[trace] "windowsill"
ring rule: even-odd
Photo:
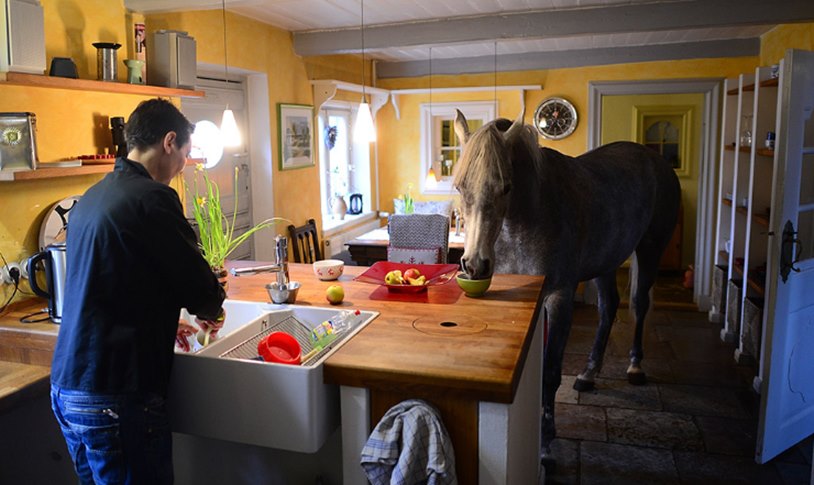
[[[323,238],[328,238],[360,224],[369,221],[376,219],[377,215],[373,210],[356,215],[345,215],[344,220],[334,219],[332,215],[328,214],[323,214],[323,221],[322,226],[323,234]]]

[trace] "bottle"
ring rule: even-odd
[[[312,329],[310,338],[315,347],[319,346],[323,347],[333,341],[339,334],[349,331],[353,326],[354,322],[360,314],[360,310],[344,310],[318,325]]]

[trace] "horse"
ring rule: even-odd
[[[629,356],[628,381],[635,385],[646,384],[646,375],[642,368],[642,331],[660,258],[672,236],[679,212],[680,186],[674,170],[656,151],[633,142],[616,142],[602,146],[575,158],[539,145],[534,127],[523,123],[523,110],[514,122],[501,118],[486,124],[471,134],[463,114],[457,110],[454,126],[462,146],[462,154],[454,170],[453,184],[460,193],[461,208],[466,225],[464,254],[461,259],[462,271],[471,279],[490,278],[495,272],[545,275],[538,304],[543,303],[549,328],[544,351],[543,386],[543,415],[541,429],[541,460],[553,462],[549,445],[555,436],[554,409],[555,394],[561,382],[562,360],[571,325],[574,296],[579,282],[594,280],[598,293],[599,327],[586,365],[573,387],[579,391],[591,390],[602,365],[605,350],[620,300],[616,282],[617,269],[633,254],[630,272],[635,335]]]

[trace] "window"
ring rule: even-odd
[[[689,105],[671,105],[667,106],[649,105],[633,105],[633,116],[635,131],[634,140],[654,150],[664,157],[671,165],[679,177],[690,177],[692,165],[688,159],[688,155],[692,153],[690,146],[690,130],[694,107]]]
[[[673,168],[680,168],[681,164],[679,149],[680,143],[679,130],[676,121],[681,122],[680,117],[675,116],[676,120],[670,119],[653,119],[645,118],[645,145],[654,150],[664,157],[670,163]]]
[[[352,128],[355,112],[350,104],[338,103],[325,104],[318,117],[318,123],[321,184],[321,207],[323,218],[323,230],[339,225],[345,220],[354,218],[356,210],[363,214],[371,211],[371,205],[369,143],[355,144],[352,139]],[[336,197],[342,197],[350,212],[344,219],[337,218],[330,212]],[[353,204],[350,196],[354,194],[360,194],[360,196],[354,195]]]
[[[486,123],[495,118],[495,102],[484,102],[438,103],[421,105],[421,169],[420,174],[421,194],[453,194],[455,190],[452,185],[452,176],[455,164],[461,156],[461,145],[454,130],[455,109],[459,109],[465,115],[471,132],[475,131]],[[431,167],[435,176],[435,183],[427,176],[430,172]]]

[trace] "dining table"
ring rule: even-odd
[[[345,244],[348,248],[352,259],[358,266],[369,266],[379,261],[387,261],[387,249],[389,242],[389,234],[386,226],[368,232],[359,236]],[[448,249],[448,262],[454,264],[459,264],[464,252],[464,233],[453,230],[450,229]]]

